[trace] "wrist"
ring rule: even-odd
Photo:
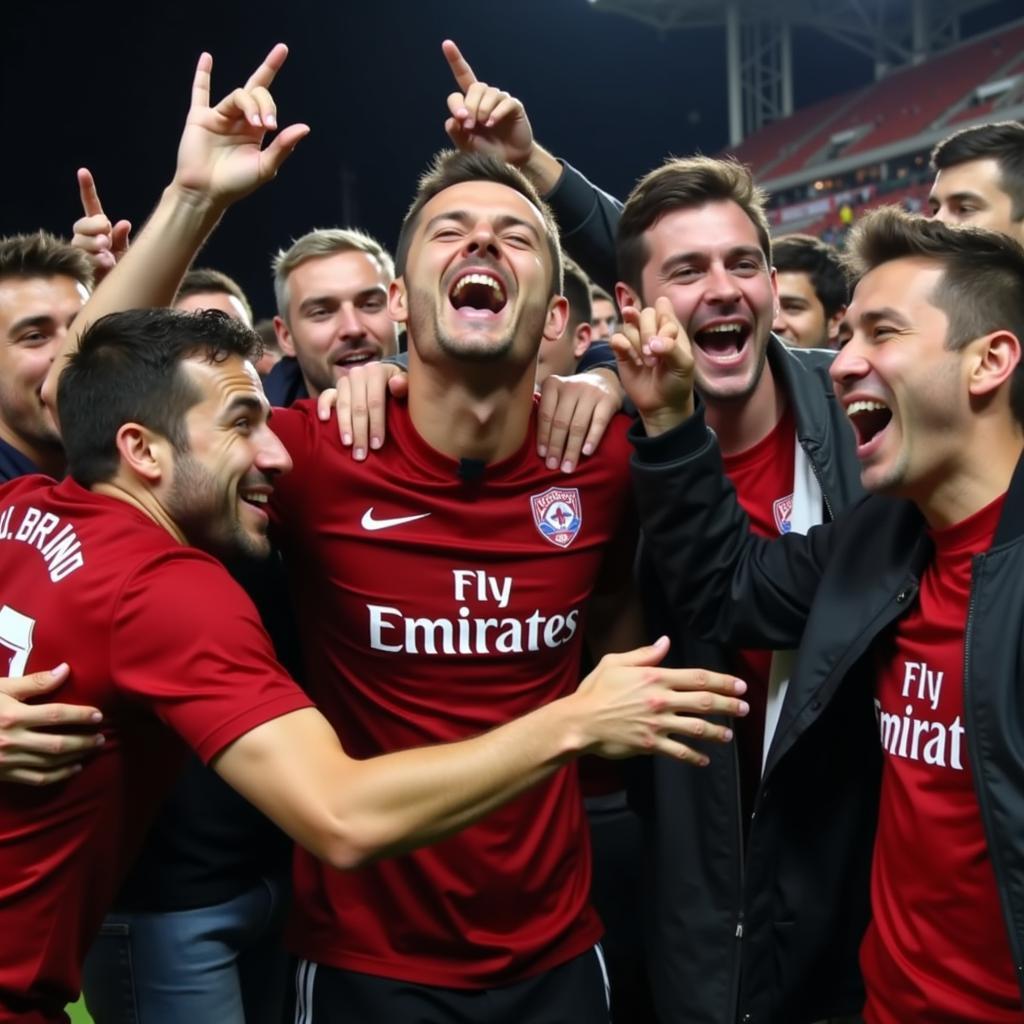
[[[170,207],[203,219],[210,219],[215,223],[230,204],[217,201],[205,191],[188,185],[175,177],[165,189],[162,196],[162,203]]]
[[[556,158],[538,143],[533,142],[528,156],[519,167],[538,191],[542,197],[551,192],[556,186],[564,171],[563,167]]]
[[[681,406],[660,409],[639,413],[648,437],[657,437],[672,430],[691,417],[694,413],[694,406],[692,393],[687,402]]]

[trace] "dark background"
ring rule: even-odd
[[[203,48],[215,55],[213,101],[243,81],[274,42],[287,41],[292,53],[274,88],[282,124],[302,120],[314,129],[273,183],[232,210],[198,262],[223,268],[242,282],[260,316],[272,312],[269,259],[273,251],[312,227],[358,223],[391,247],[418,174],[432,153],[444,144],[445,98],[453,86],[439,46],[445,36],[457,40],[480,78],[506,88],[525,102],[538,138],[618,195],[668,153],[717,152],[727,140],[723,33],[715,28],[660,34],[633,20],[595,10],[586,0],[293,0],[289,3],[184,0],[171,4],[134,5],[13,0],[0,13],[0,106],[3,154],[0,175],[0,235],[45,227],[66,235],[80,211],[74,170],[83,164],[94,172],[108,215],[131,218],[137,229],[171,175],[195,60]],[[870,63],[852,51],[807,30],[794,38],[797,106],[870,81]],[[1021,16],[1021,0],[1004,0],[965,19],[968,34]]]

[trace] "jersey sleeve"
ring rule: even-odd
[[[116,603],[111,633],[110,660],[114,684],[125,697],[142,702],[186,741],[206,763],[239,736],[278,716],[312,705],[275,659],[269,639],[249,598],[217,562],[198,552],[183,549],[152,560],[129,577]]]

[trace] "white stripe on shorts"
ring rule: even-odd
[[[317,963],[303,959],[299,961],[296,973],[296,1008],[294,1020],[294,1024],[314,1024],[313,1017],[313,993]]]
[[[605,958],[601,944],[598,942],[593,948],[598,960],[603,979],[607,1007],[610,1009],[610,980],[607,970]]]

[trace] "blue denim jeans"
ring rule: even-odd
[[[244,894],[222,904],[182,912],[109,914],[87,958],[83,975],[83,994],[95,1024],[281,1024],[284,995],[289,981],[288,959],[281,940],[288,892],[282,883],[265,879]]]

